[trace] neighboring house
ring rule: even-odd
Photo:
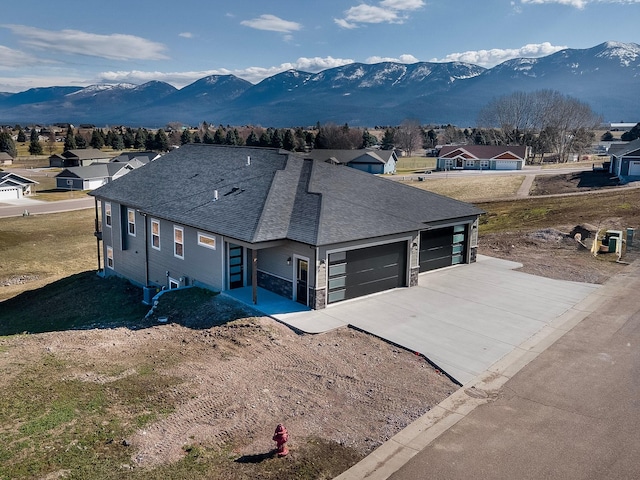
[[[13,200],[22,198],[22,197],[31,195],[34,193],[33,186],[39,183],[35,181],[12,172],[0,172],[0,200]]]
[[[113,162],[136,164],[137,168],[150,162],[160,157],[160,156],[157,152],[149,151],[142,151],[138,152],[127,152],[123,153],[116,157],[111,159],[110,161]]]
[[[609,152],[611,160],[610,167],[610,173],[626,181],[633,180],[631,181],[640,180],[640,138],[625,144],[619,144],[611,145]]]
[[[497,146],[475,145],[448,145],[443,147],[439,150],[436,166],[437,170],[460,170],[464,169],[481,170],[521,170],[528,156],[528,147],[524,146]]]
[[[112,157],[98,149],[88,148],[86,149],[77,149],[65,151],[61,154],[54,154],[49,157],[49,161],[50,167],[60,167],[64,168],[69,167],[88,166],[97,163],[108,163]]]
[[[70,167],[65,169],[56,176],[56,188],[64,190],[92,190],[101,186],[126,174],[142,165],[132,162],[132,164],[126,163],[121,163],[95,164],[87,166],[75,167]]]
[[[12,165],[13,161],[13,157],[6,152],[0,152],[0,165],[6,165],[4,166]]]
[[[100,206],[100,227],[96,235],[102,242],[105,275],[119,275],[145,288],[145,295],[157,288],[172,288],[193,285],[222,291],[250,286],[256,300],[258,286],[315,309],[323,308],[329,304],[390,289],[417,285],[419,273],[452,265],[474,262],[476,257],[478,216],[483,212],[472,205],[348,168],[343,168],[274,149],[190,144],[173,151],[153,162],[91,192]]]
[[[315,149],[310,152],[304,154],[304,157],[329,163],[339,165],[345,165],[368,173],[379,174],[390,174],[396,172],[397,156],[394,150],[364,149],[348,150]]]

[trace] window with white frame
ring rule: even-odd
[[[160,250],[160,224],[159,220],[151,219],[151,244],[152,248]]]
[[[136,231],[135,214],[135,210],[131,209],[128,209],[127,212],[128,230],[128,234],[132,236],[136,236]]]
[[[108,246],[107,245],[106,254],[106,266],[111,269],[114,269],[113,248],[109,246]]]
[[[489,168],[489,160],[481,160],[480,163],[480,167],[483,168]]]
[[[174,226],[174,256],[183,259],[184,257],[184,232],[182,227]]]
[[[465,166],[468,167],[474,167],[475,165],[475,160],[473,159],[466,159]]]
[[[453,166],[453,160],[449,158],[446,158],[444,162],[444,168],[447,169],[451,169]]]
[[[112,222],[111,204],[110,202],[106,202],[104,207],[105,217],[105,225],[111,228]]]
[[[205,233],[198,232],[197,241],[198,245],[215,250],[216,248],[216,238],[212,236],[204,234]]]

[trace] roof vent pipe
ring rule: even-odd
[[[247,166],[250,166],[251,164],[251,157],[249,156],[247,156]]]
[[[219,196],[218,194],[218,190],[216,190],[218,189],[214,190],[213,199],[214,202],[218,200]]]

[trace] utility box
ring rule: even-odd
[[[635,230],[632,228],[628,228],[626,229],[626,233],[627,247],[632,246],[633,242],[634,232]]]

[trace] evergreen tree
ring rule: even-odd
[[[115,150],[122,150],[125,148],[124,144],[124,140],[122,135],[118,133],[115,133],[112,138],[112,140],[111,147]]]
[[[75,138],[76,148],[80,149],[84,149],[87,148],[87,142],[85,138],[79,133],[78,132],[75,136]]]
[[[385,131],[384,135],[381,142],[383,151],[384,150],[391,150],[395,147],[395,143],[394,139],[395,135],[395,131],[391,128],[387,128]]]
[[[105,141],[105,145],[111,147],[112,149],[115,142],[116,144],[116,135],[114,131],[110,129],[107,133]]]
[[[92,148],[97,149],[101,149],[104,145],[104,140],[102,132],[100,130],[94,129],[92,133],[91,139],[89,144]]]
[[[259,144],[259,140],[255,132],[252,130],[247,138],[246,143],[247,146],[258,146]]]
[[[296,146],[296,140],[293,133],[290,129],[286,129],[284,132],[283,145],[282,149],[283,148],[288,151],[294,151]]]
[[[169,140],[164,130],[159,128],[155,135],[154,141],[156,149],[161,152],[165,152],[169,150]]]
[[[138,128],[135,135],[134,148],[141,150],[147,148],[148,133],[146,129],[140,128]]]
[[[186,127],[182,132],[180,138],[180,143],[181,145],[185,145],[193,142],[190,130]]]
[[[128,149],[133,147],[135,143],[135,134],[131,128],[127,128],[124,135],[123,134],[123,139],[124,147]]]
[[[64,144],[64,151],[72,150],[77,148],[75,137],[73,130],[71,126],[69,126],[67,130],[67,132]]]
[[[628,131],[623,133],[621,136],[621,140],[626,141],[632,141],[638,138],[640,138],[640,123],[637,123],[632,129]]]
[[[614,138],[613,134],[609,131],[606,131],[601,137],[601,141],[606,141],[604,142],[612,141]]]
[[[271,146],[271,133],[270,129],[266,129],[268,130],[263,131],[259,139],[259,146],[263,147],[267,147]]]
[[[226,138],[226,133],[222,126],[219,126],[216,130],[214,135],[213,138],[213,143],[218,145],[222,145],[225,144]]]
[[[271,138],[271,145],[273,148],[277,148],[279,149],[283,148],[284,144],[284,134],[282,129],[275,129]]]
[[[18,130],[17,138],[17,142],[21,143],[25,143],[26,141],[26,135],[23,129],[20,127]]]
[[[202,143],[207,144],[213,144],[215,143],[213,134],[208,130],[204,133],[204,135],[202,139]]]
[[[43,155],[43,149],[42,145],[39,140],[39,136],[36,130],[32,128],[31,132],[30,137],[29,151],[30,155]]]
[[[373,135],[366,129],[365,129],[363,133],[362,144],[362,148],[368,148],[373,146],[377,144],[378,142],[377,138]]]
[[[0,133],[0,152],[5,152],[9,154],[13,158],[17,157],[17,151],[15,143],[10,133],[4,131]]]
[[[201,140],[200,133],[198,132],[194,132],[193,137],[192,135],[193,143],[199,144],[202,143],[202,138]]]

